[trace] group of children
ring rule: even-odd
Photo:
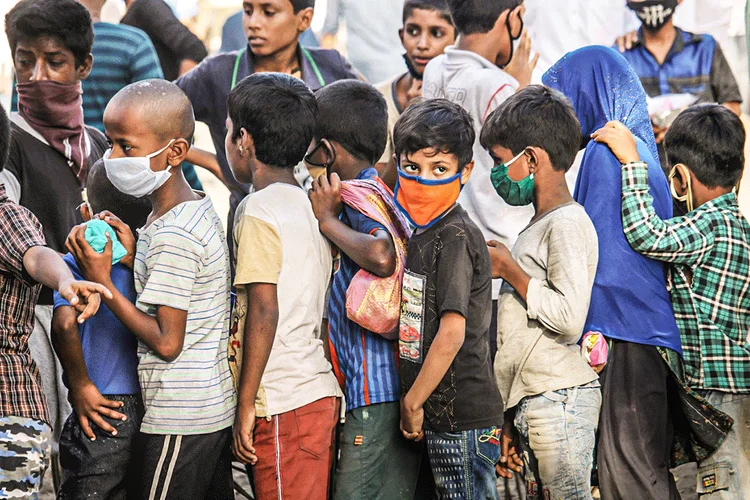
[[[701,494],[733,499],[750,488],[746,417],[750,403],[750,227],[738,208],[735,190],[744,166],[744,128],[735,114],[720,105],[695,105],[676,119],[663,140],[672,174],[661,171],[643,89],[625,59],[610,48],[586,48],[567,55],[544,76],[545,85],[524,86],[534,62],[509,67],[516,45],[528,51],[520,1],[406,1],[403,36],[409,72],[379,89],[347,76],[348,66],[330,52],[301,49],[292,35],[280,49],[261,35],[276,14],[306,30],[312,10],[302,1],[274,0],[267,7],[245,0],[253,53],[213,57],[176,83],[150,79],[126,87],[109,102],[103,119],[110,149],[87,169],[83,222],[69,233],[64,258],[47,249],[35,217],[0,193],[3,342],[0,491],[34,497],[48,460],[49,418],[28,343],[40,283],[55,289],[52,343],[61,362],[74,410],[60,435],[61,498],[233,499],[232,456],[249,466],[256,499],[497,498],[496,478],[523,472],[529,498],[590,498],[595,445],[601,496],[606,499],[679,497],[669,471],[678,440],[687,459],[699,462],[697,489]],[[191,189],[179,167],[192,152],[195,119],[210,116],[214,139],[221,147],[215,170],[231,178],[238,194],[228,242],[210,198]],[[278,49],[301,61],[301,75],[269,71]],[[609,357],[589,362],[578,343],[589,332]],[[712,432],[700,433],[687,409],[707,413]],[[0,161],[11,145],[9,123],[1,120]],[[671,219],[673,196],[688,214]],[[220,78],[230,66],[234,74],[230,87]],[[308,189],[300,187],[300,171],[309,172]],[[424,100],[411,100],[421,83]]]

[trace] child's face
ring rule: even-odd
[[[13,57],[15,73],[18,82],[23,83],[34,81],[53,81],[64,84],[74,84],[87,77],[91,70],[93,58],[90,54],[81,66],[76,65],[74,53],[54,37],[42,36],[34,39],[23,39],[18,42]]]
[[[148,126],[143,126],[149,119],[137,110],[123,104],[109,104],[106,109],[103,118],[106,135],[110,143],[110,159],[126,157],[144,157],[160,150],[169,143],[169,139],[165,140],[152,131]],[[165,170],[170,163],[170,157],[173,153],[173,148],[168,148],[150,159],[150,168],[154,171]],[[181,138],[180,143],[187,142]]]
[[[243,25],[250,49],[254,55],[263,57],[272,55],[283,49],[296,44],[301,33],[309,28],[313,13],[311,8],[301,10],[295,14],[294,9],[290,0],[243,0]]]
[[[438,10],[414,9],[405,22],[403,27],[399,32],[403,46],[406,51],[406,55],[417,72],[423,74],[427,64],[430,60],[443,53],[446,47],[455,43],[455,29],[443,16]]]
[[[234,134],[234,126],[232,120],[228,117],[226,121],[227,133],[225,140],[225,150],[228,163],[236,180],[243,183],[252,183],[252,177],[249,145],[245,144],[248,138],[246,133],[243,133],[236,141],[232,139]]]
[[[441,152],[431,148],[427,149],[423,149],[411,154],[402,153],[400,157],[400,167],[403,172],[408,175],[415,176],[428,180],[443,180],[455,176],[459,171],[459,162],[456,154]],[[468,181],[473,169],[473,162],[463,167],[461,180],[463,185]]]
[[[527,155],[523,155],[508,166],[508,177],[514,181],[520,181],[530,175],[531,173],[529,161]],[[495,166],[508,163],[516,157],[511,150],[502,146],[496,145],[490,149],[489,153],[493,160]]]

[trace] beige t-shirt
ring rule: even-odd
[[[306,192],[298,187],[277,182],[246,197],[235,234],[238,245],[235,285],[237,289],[237,302],[232,322],[233,346],[229,354],[239,355],[247,310],[245,286],[254,283],[268,283],[277,285],[279,316],[275,339],[256,400],[256,416],[262,417],[280,414],[296,409],[325,397],[343,396],[330,364],[325,357],[321,333],[321,326],[325,297],[332,270],[332,252],[327,240],[321,235]]]
[[[388,136],[386,148],[378,163],[389,163],[394,153],[393,132],[395,125],[401,114],[396,98],[395,91],[395,85],[404,75],[400,74],[376,85],[376,88],[384,97],[387,104],[388,114]]]

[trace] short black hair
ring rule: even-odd
[[[460,106],[444,99],[430,99],[415,103],[405,110],[398,120],[394,128],[394,149],[398,159],[402,153],[409,155],[424,149],[433,149],[442,153],[455,155],[458,159],[460,170],[473,160],[473,147],[476,137],[472,117]]]
[[[492,30],[500,16],[507,10],[512,10],[522,4],[523,0],[447,0],[453,21],[459,33],[464,35],[478,33],[486,33]]]
[[[302,161],[313,138],[316,128],[318,106],[312,91],[300,80],[289,75],[278,73],[256,73],[240,81],[230,93],[228,100],[228,109],[234,132],[232,140],[236,141],[243,127],[253,138],[257,159],[267,165],[286,168],[292,168]]]
[[[76,65],[81,66],[91,53],[94,37],[92,21],[89,11],[80,3],[75,0],[22,0],[5,15],[5,29],[9,44],[14,58],[17,45],[21,40],[35,39],[44,36],[49,36],[58,40],[74,54]]]
[[[4,107],[0,103],[0,172],[4,169],[8,160],[11,136],[10,120]]]
[[[664,142],[667,159],[670,165],[683,164],[687,166],[701,183],[710,188],[730,188],[736,186],[741,178],[745,161],[744,152],[746,133],[740,118],[730,110],[718,104],[702,104],[688,108],[676,118],[666,134]]]
[[[151,203],[148,197],[138,198],[122,193],[112,184],[107,176],[103,160],[99,160],[89,169],[86,188],[87,197],[93,213],[92,215],[107,210],[114,214],[130,227],[134,234],[136,230],[144,226],[152,209]]]
[[[419,9],[424,10],[437,11],[445,20],[451,24],[453,24],[453,22],[449,8],[446,0],[406,0],[403,10],[403,17],[402,22],[405,23],[408,17],[412,15],[413,11]]]
[[[380,92],[370,84],[357,80],[341,80],[321,88],[315,94],[318,106],[317,127],[315,135],[316,140],[326,139],[338,142],[351,154],[357,158],[375,164],[381,157],[385,149],[388,135],[388,114],[386,101]]]
[[[555,170],[566,171],[570,168],[579,150],[582,139],[581,127],[574,109],[562,93],[542,85],[530,85],[510,97],[491,113],[483,126],[480,136],[480,144],[487,150],[498,145],[508,149],[516,156],[528,147],[537,147],[546,151]]]
[[[305,9],[310,8],[314,8],[315,0],[290,0],[295,14]]]

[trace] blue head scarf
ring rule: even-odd
[[[612,49],[600,46],[591,46],[569,53],[554,65],[543,77],[544,84],[561,92],[571,101],[581,124],[586,147],[575,189],[575,198],[586,210],[595,226],[599,239],[599,261],[585,331],[598,331],[611,338],[643,344],[666,347],[681,352],[679,335],[666,285],[666,269],[664,264],[638,254],[630,247],[623,233],[621,213],[621,165],[608,147],[590,140],[590,134],[610,121],[617,120],[626,125],[635,136],[640,156],[649,166],[649,186],[657,214],[664,219],[672,217],[672,202],[666,178],[658,161],[658,154],[646,103],[646,94],[637,76],[624,57]]]

